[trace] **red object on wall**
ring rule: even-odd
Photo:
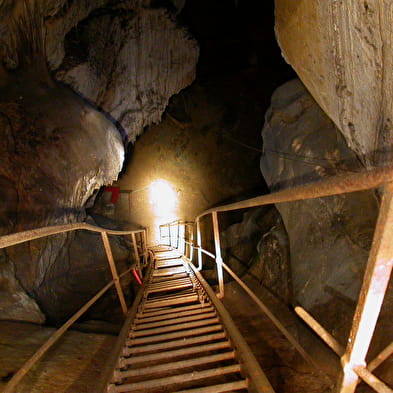
[[[110,201],[110,203],[116,204],[117,203],[120,191],[120,187],[112,186],[109,186],[105,187],[105,189],[106,192],[110,192],[112,193]]]

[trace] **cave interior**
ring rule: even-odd
[[[122,0],[72,1],[4,0],[0,4],[0,390],[9,393],[7,385],[36,350],[114,277],[104,235],[86,230],[74,230],[7,245],[10,236],[39,228],[83,223],[113,231],[137,231],[137,236],[109,236],[108,244],[118,272],[134,269],[84,313],[18,384],[17,393],[98,393],[98,382],[124,322],[124,306],[118,298],[120,286],[127,307],[131,307],[137,295],[149,255],[145,249],[168,243],[170,233],[188,241],[197,239],[196,217],[206,210],[319,182],[341,180],[330,195],[321,184],[320,197],[301,197],[293,200],[219,212],[219,231],[212,215],[203,216],[198,223],[203,239],[196,244],[208,252],[201,257],[203,278],[216,290],[221,276],[215,260],[206,254],[220,254],[226,265],[246,284],[299,344],[293,345],[277,328],[277,324],[257,307],[228,272],[224,272],[225,296],[221,299],[276,393],[335,392],[345,393],[392,392],[393,380],[393,285],[390,279],[393,256],[390,246],[391,202],[392,107],[393,62],[391,4],[370,0],[358,2],[270,0]],[[298,308],[313,316],[336,342],[336,355],[299,315]],[[344,370],[347,364],[373,373],[379,387],[373,387]],[[364,342],[365,353],[353,361],[355,343]],[[184,243],[182,251],[191,255],[191,246]],[[370,366],[384,352],[385,360]],[[217,250],[216,228],[221,242]]]

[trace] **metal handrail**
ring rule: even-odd
[[[92,232],[101,233],[106,233],[110,235],[129,235],[144,232],[145,230],[144,228],[136,230],[123,231],[117,230],[113,230],[85,223],[72,223],[70,224],[49,226],[6,235],[0,237],[0,249],[3,248],[23,243],[29,241],[57,234],[65,233],[77,230],[87,230]]]
[[[205,216],[214,212],[223,212],[280,203],[331,196],[377,188],[393,181],[393,166],[388,166],[368,171],[351,174],[335,176],[308,184],[294,187],[269,194],[263,195],[233,203],[211,208],[203,212],[196,217],[196,221]]]
[[[198,215],[195,222],[196,226],[197,242],[190,248],[198,250],[198,270],[202,270],[202,251],[201,242],[200,219],[205,216],[212,214],[214,238],[216,255],[210,254],[216,261],[218,277],[219,291],[218,296],[224,297],[224,284],[222,272],[223,268],[240,284],[264,312],[266,307],[247,286],[240,278],[236,276],[222,260],[221,255],[218,219],[217,213],[272,204],[289,202],[330,196],[353,192],[362,191],[379,187],[383,187],[383,197],[372,245],[352,326],[346,349],[340,352],[342,368],[339,384],[339,393],[354,393],[360,377],[379,393],[393,393],[393,390],[373,375],[371,367],[365,368],[365,359],[371,340],[386,291],[393,265],[393,244],[391,240],[393,236],[393,165],[369,171],[333,177],[305,185],[295,187],[281,191],[229,204],[211,208]],[[275,324],[298,350],[300,346],[272,314],[268,312],[269,316]],[[393,347],[391,343],[370,365],[379,364],[392,354]],[[300,352],[308,361],[312,360],[305,352],[301,348]],[[310,319],[299,315],[311,328]],[[322,330],[313,329],[320,337]],[[162,227],[169,225],[165,223]]]
[[[146,258],[148,254],[146,246],[146,230],[142,229],[122,231],[108,229],[84,223],[74,223],[70,224],[51,226],[24,231],[2,236],[0,238],[0,249],[49,236],[79,230],[87,230],[93,232],[100,233],[112,275],[113,280],[107,284],[71,317],[55,332],[49,338],[24,364],[13,376],[8,382],[2,393],[12,393],[22,379],[39,359],[57,342],[70,327],[77,320],[99,299],[114,285],[116,289],[122,309],[124,314],[127,314],[127,307],[120,283],[120,279],[133,270],[133,267],[118,275],[109,240],[107,235],[131,235],[131,239],[136,260],[136,268],[141,276],[140,257]],[[140,234],[140,241],[142,245],[142,255],[138,251],[136,234]]]

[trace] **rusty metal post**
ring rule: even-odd
[[[303,319],[321,339],[340,357],[344,354],[345,348],[340,344],[338,342],[326,329],[321,326],[319,322],[314,319],[306,310],[299,306],[295,306],[295,311],[299,317]]]
[[[168,236],[169,242],[168,244],[171,248],[172,246],[172,237],[171,230],[171,226],[172,225],[168,224]]]
[[[354,393],[357,386],[358,376],[354,368],[365,365],[365,358],[370,344],[386,291],[393,265],[393,205],[392,182],[385,185],[379,216],[374,235],[372,247],[370,253],[356,310],[354,316],[353,323],[345,353],[342,358],[343,372],[339,379],[338,390],[341,393]]]
[[[194,227],[192,224],[190,234],[190,244],[191,242],[190,249],[190,260],[193,261],[194,253]]]
[[[223,262],[221,254],[220,241],[218,218],[217,212],[213,212],[212,214],[213,226],[214,236],[216,261],[217,269],[218,281],[219,287],[219,291],[217,295],[220,299],[224,297],[224,288],[223,271],[222,262]]]
[[[197,243],[198,250],[197,252],[198,258],[198,268],[197,266],[198,271],[201,271],[202,269],[202,255],[201,246],[202,248],[201,241],[201,234],[200,225],[200,221],[198,218],[196,221]]]
[[[183,229],[182,244],[183,242],[182,250],[184,255],[186,255],[187,251],[186,234],[186,232],[187,228],[185,222],[183,225]]]
[[[393,354],[393,342],[392,342],[383,350],[369,363],[367,369],[368,367],[369,371],[373,371],[375,369]]]
[[[148,254],[147,247],[147,240],[146,229],[141,232],[141,244],[143,255],[143,265],[146,266],[147,264],[147,258]]]
[[[140,259],[138,250],[136,238],[135,233],[131,233],[131,238],[133,246],[133,251],[135,256],[136,264],[136,268],[138,272],[140,277],[143,278],[142,275],[142,271],[140,263]]]
[[[106,232],[102,232],[101,234],[104,247],[112,274],[116,289],[118,295],[122,310],[125,315],[127,314],[127,306],[124,297],[119,278],[113,257],[107,233]]]
[[[177,234],[176,245],[176,249],[179,249],[179,243],[180,227],[180,223],[181,222],[177,221]]]

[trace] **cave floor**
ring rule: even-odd
[[[268,317],[260,311],[255,304],[248,296],[235,282],[225,284],[225,296],[223,302],[256,357],[272,385],[276,393],[327,393],[333,391],[333,381],[331,374],[331,381],[323,372],[316,369],[306,362],[279,331],[275,327]],[[297,326],[287,326],[293,322],[285,320],[284,325],[293,332]],[[278,310],[274,309],[276,316]]]
[[[17,388],[16,393],[91,393],[95,392],[97,382],[107,357],[116,340],[116,336],[98,334],[84,333],[73,331],[69,331],[52,347],[24,378]],[[0,393],[4,388],[7,382],[12,376],[23,364],[49,337],[55,329],[28,323],[0,321]]]

